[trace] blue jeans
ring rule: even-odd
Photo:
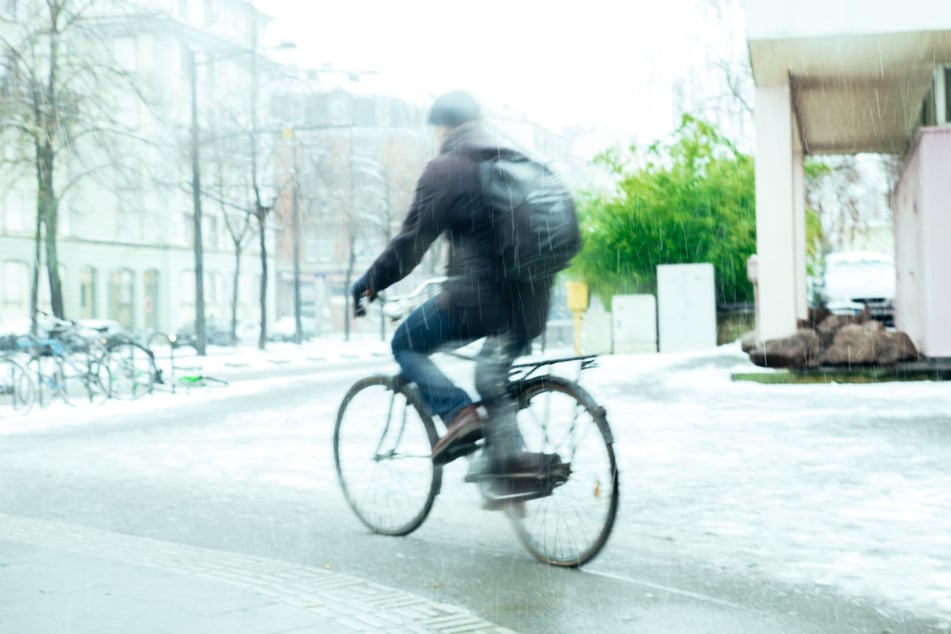
[[[447,426],[462,409],[473,402],[468,393],[454,384],[436,365],[430,358],[431,354],[447,347],[457,348],[471,343],[483,337],[489,337],[476,359],[475,386],[489,414],[490,428],[514,427],[514,410],[506,391],[509,370],[513,362],[528,347],[529,339],[505,334],[496,336],[483,330],[480,325],[458,317],[439,307],[436,298],[432,298],[415,309],[396,330],[391,345],[394,356],[406,380],[416,384],[421,398],[429,406],[431,414],[439,416]]]

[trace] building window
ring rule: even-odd
[[[208,316],[220,316],[221,312],[221,302],[223,295],[222,291],[223,285],[222,274],[215,272],[206,272],[204,278],[204,295],[206,314]]]
[[[122,269],[113,272],[111,280],[110,305],[110,318],[129,328],[134,328],[134,313],[133,309],[134,287],[134,276],[132,271],[128,269]]]
[[[29,319],[29,306],[30,268],[25,262],[17,261],[8,261],[3,263],[2,278],[4,285],[4,291],[0,296],[1,303],[0,308],[0,316],[3,320],[22,319]]]
[[[92,267],[84,267],[79,271],[80,281],[80,318],[85,319],[97,318],[97,270]]]
[[[194,215],[191,213],[184,213],[182,216],[182,238],[183,236],[182,244],[187,245],[194,245]]]
[[[329,98],[328,105],[328,124],[343,126],[351,123],[349,113],[350,108],[349,97],[343,94],[334,94]]]
[[[144,305],[144,324],[146,329],[152,331],[158,330],[158,321],[156,317],[158,313],[159,287],[160,273],[156,270],[148,270],[143,275]]]
[[[203,11],[204,15],[203,16],[205,27],[210,28],[214,26],[217,22],[218,15],[212,0],[204,0]]]
[[[334,238],[329,236],[316,238],[317,246],[317,260],[321,262],[331,262],[335,260],[335,248],[336,242]]]
[[[219,228],[218,218],[213,216],[204,216],[203,235],[203,240],[204,244],[216,248],[220,246],[219,241],[220,243],[219,237],[220,233]]]
[[[180,318],[183,323],[194,320],[196,311],[195,306],[196,293],[195,286],[195,273],[192,269],[181,272],[179,287],[179,296]]]
[[[309,238],[304,241],[304,258],[306,262],[311,263],[317,262],[319,251],[318,247],[319,241],[313,238]]]
[[[17,233],[27,231],[27,224],[29,204],[25,192],[20,187],[12,187],[6,190],[6,197],[3,222],[8,233]]]

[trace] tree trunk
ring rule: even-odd
[[[259,228],[259,241],[261,264],[261,276],[259,301],[260,305],[260,327],[258,347],[261,350],[265,350],[267,337],[267,312],[266,305],[268,272],[265,227],[266,210],[259,206],[257,213]]]
[[[232,287],[231,312],[231,342],[232,346],[237,345],[238,341],[237,332],[237,315],[239,295],[239,284],[241,265],[241,248],[240,241],[235,240],[235,270]]]
[[[32,272],[30,299],[30,304],[31,334],[37,337],[38,333],[37,317],[40,273],[42,264],[41,251],[43,221],[42,216],[42,211],[38,204],[36,220],[34,243],[34,258]]]
[[[55,195],[53,184],[54,156],[53,149],[48,139],[45,144],[38,146],[37,162],[38,190],[38,210],[39,218],[44,227],[43,236],[45,251],[47,276],[49,287],[52,313],[59,318],[65,318],[64,312],[62,288],[59,272],[59,267],[57,245],[58,221],[58,202]]]

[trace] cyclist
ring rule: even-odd
[[[427,120],[434,126],[440,149],[437,157],[428,163],[417,183],[414,199],[400,230],[361,278],[352,285],[355,316],[365,315],[362,299],[372,300],[376,294],[408,275],[418,264],[435,239],[445,234],[449,245],[448,280],[440,294],[417,307],[394,332],[392,350],[405,378],[417,385],[421,398],[448,428],[433,448],[433,463],[442,465],[474,450],[474,441],[486,437],[485,459],[470,466],[469,480],[488,475],[508,476],[535,475],[545,467],[545,455],[524,453],[515,419],[516,406],[507,395],[508,372],[516,357],[528,350],[531,340],[542,333],[549,307],[552,278],[536,279],[530,283],[506,281],[499,270],[489,209],[481,194],[479,170],[481,160],[505,145],[486,130],[482,122],[480,105],[470,93],[454,90],[435,99]],[[430,359],[430,355],[445,347],[465,345],[487,336],[475,369],[475,386],[488,414],[484,419],[466,391],[454,384]],[[499,487],[512,489],[515,485],[499,479]]]

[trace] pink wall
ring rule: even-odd
[[[929,127],[918,131],[906,158],[902,174],[895,189],[895,240],[897,284],[896,293],[896,328],[907,333],[927,358],[951,358],[951,127]]]

